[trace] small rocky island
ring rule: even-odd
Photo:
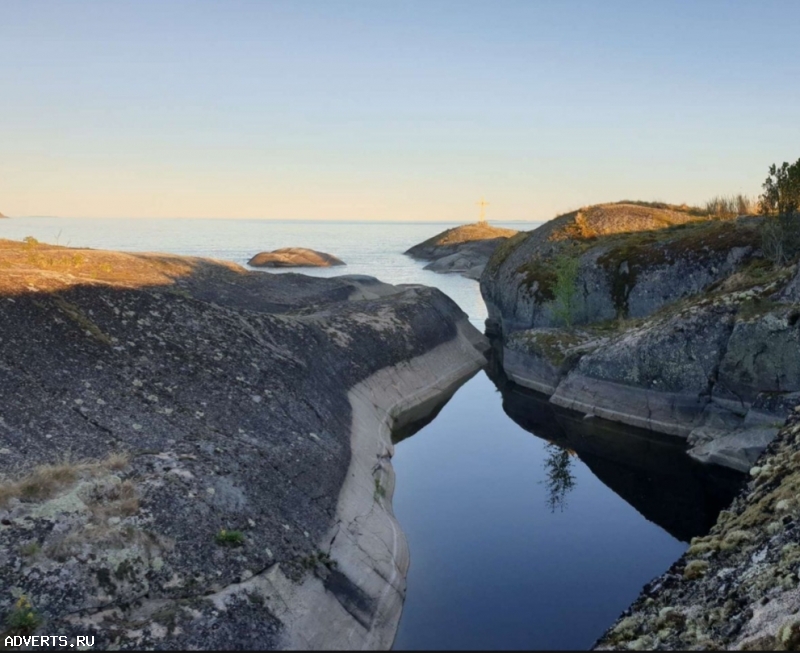
[[[478,222],[449,229],[407,250],[405,254],[413,258],[432,261],[424,269],[442,273],[457,273],[476,280],[480,277],[487,262],[494,251],[501,243],[519,232],[509,229],[494,227],[484,222]]]
[[[365,276],[318,279],[297,274],[265,275],[223,262],[177,256],[85,250],[0,240],[0,588],[0,620],[5,635],[91,635],[99,649],[386,649],[392,645],[404,596],[409,551],[391,508],[394,480],[390,431],[395,424],[421,419],[484,363],[485,340],[454,303],[437,289],[420,286],[394,287]]]
[[[255,267],[274,267],[278,268],[295,267],[320,267],[343,266],[345,262],[330,254],[305,248],[291,247],[278,249],[270,252],[262,252],[255,255],[248,261],[248,265]]]

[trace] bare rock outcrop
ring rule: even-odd
[[[557,227],[524,236],[509,252],[497,251],[481,281],[486,303],[495,308],[488,325],[503,336],[505,372],[516,382],[547,394],[556,405],[686,439],[694,458],[746,471],[773,438],[800,393],[800,338],[797,327],[800,306],[794,292],[796,272],[794,266],[775,267],[759,252],[759,218],[718,221],[699,221],[670,228],[599,236],[549,239],[551,235],[575,231],[579,212]],[[564,282],[556,261],[570,258],[575,279],[568,289],[570,328],[565,327]],[[514,267],[513,281],[499,281]],[[637,227],[622,220],[619,230]],[[525,251],[533,252],[528,260],[521,256]]]
[[[708,535],[694,538],[687,552],[663,574],[647,585],[634,603],[594,645],[597,650],[794,650],[800,641],[800,595],[798,576],[800,561],[800,504],[798,498],[800,475],[797,464],[800,450],[800,424],[797,412],[793,412],[788,422],[750,471],[751,480],[729,508],[723,511]]]
[[[513,230],[495,227],[484,223],[475,223],[449,229],[409,249],[405,253],[413,258],[432,261],[424,269],[442,273],[457,273],[472,279],[479,279],[490,257],[500,244],[518,233]]]
[[[343,266],[345,262],[330,254],[305,248],[290,247],[278,249],[270,252],[262,252],[255,255],[248,261],[248,265],[255,267],[276,267],[280,268],[291,267],[320,267]]]
[[[394,420],[451,388],[484,364],[482,338],[455,304],[439,291],[421,286],[390,287],[370,277],[315,279],[301,275],[264,275],[222,262],[174,256],[127,254],[0,241],[0,578],[0,617],[8,634],[92,635],[97,648],[387,648],[393,640],[405,590],[406,542],[391,513],[391,440],[387,437]]]

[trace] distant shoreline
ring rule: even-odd
[[[284,218],[252,218],[230,217],[142,217],[120,216],[91,217],[81,216],[17,216],[18,219],[47,219],[70,220],[207,220],[234,221],[248,221],[294,223],[314,222],[351,224],[355,223],[378,224],[432,224],[463,225],[465,221],[409,220],[359,219],[352,219],[300,218],[296,219]],[[488,224],[524,224],[539,225],[548,220],[490,220]]]

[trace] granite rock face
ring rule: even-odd
[[[490,226],[486,224],[476,223],[447,230],[407,250],[405,254],[414,258],[431,261],[424,269],[442,273],[457,273],[472,279],[479,279],[489,259],[497,247],[509,238],[517,234],[517,231]]]
[[[692,296],[731,274],[748,260],[758,239],[756,231],[757,220],[745,219],[723,223],[702,221],[695,215],[682,211],[647,208],[623,203],[593,207],[561,216],[530,232],[519,234],[496,250],[481,278],[481,289],[493,328],[505,334],[526,328],[560,326],[554,291],[556,276],[553,263],[561,256],[577,261],[577,288],[573,321],[577,324],[588,324],[620,318],[644,317],[679,299]]]
[[[254,256],[248,261],[248,265],[255,267],[275,267],[279,268],[292,267],[328,267],[346,265],[343,261],[330,254],[304,248],[291,247],[279,249],[269,252],[262,252]]]
[[[0,580],[0,618],[30,625],[9,631],[95,636],[97,648],[175,648],[388,647],[393,638],[404,593],[404,539],[391,514],[391,443],[386,436],[396,416],[469,375],[483,363],[483,341],[455,304],[435,288],[387,286],[369,277],[314,279],[300,275],[265,275],[211,260],[70,249],[0,241]],[[351,394],[383,386],[389,374],[404,396],[380,396],[364,407]],[[377,520],[373,527],[364,522],[364,509]]]
[[[549,395],[554,404],[600,417],[688,439],[691,456],[746,472],[776,433],[800,389],[800,343],[798,331],[800,308],[794,289],[797,275],[794,267],[774,268],[757,250],[760,218],[749,218],[720,222],[699,222],[666,229],[600,236],[552,238],[577,221],[576,215],[543,233],[536,230],[495,255],[481,281],[483,294],[494,311],[488,325],[504,339],[504,371],[516,382]],[[553,262],[566,255],[576,262],[571,327],[566,328],[556,295],[557,272]],[[500,283],[509,266],[517,269],[515,282]],[[525,251],[533,252],[531,260],[521,256]],[[618,229],[632,227],[623,220]]]

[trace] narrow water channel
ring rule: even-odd
[[[539,396],[500,379],[501,392],[483,370],[461,387],[432,421],[411,436],[399,433],[393,463],[397,473],[394,511],[408,538],[411,555],[407,597],[394,649],[587,649],[637,595],[644,584],[663,571],[685,550],[687,540],[706,531],[739,486],[739,475],[693,463],[674,442],[569,413],[555,414]]]

